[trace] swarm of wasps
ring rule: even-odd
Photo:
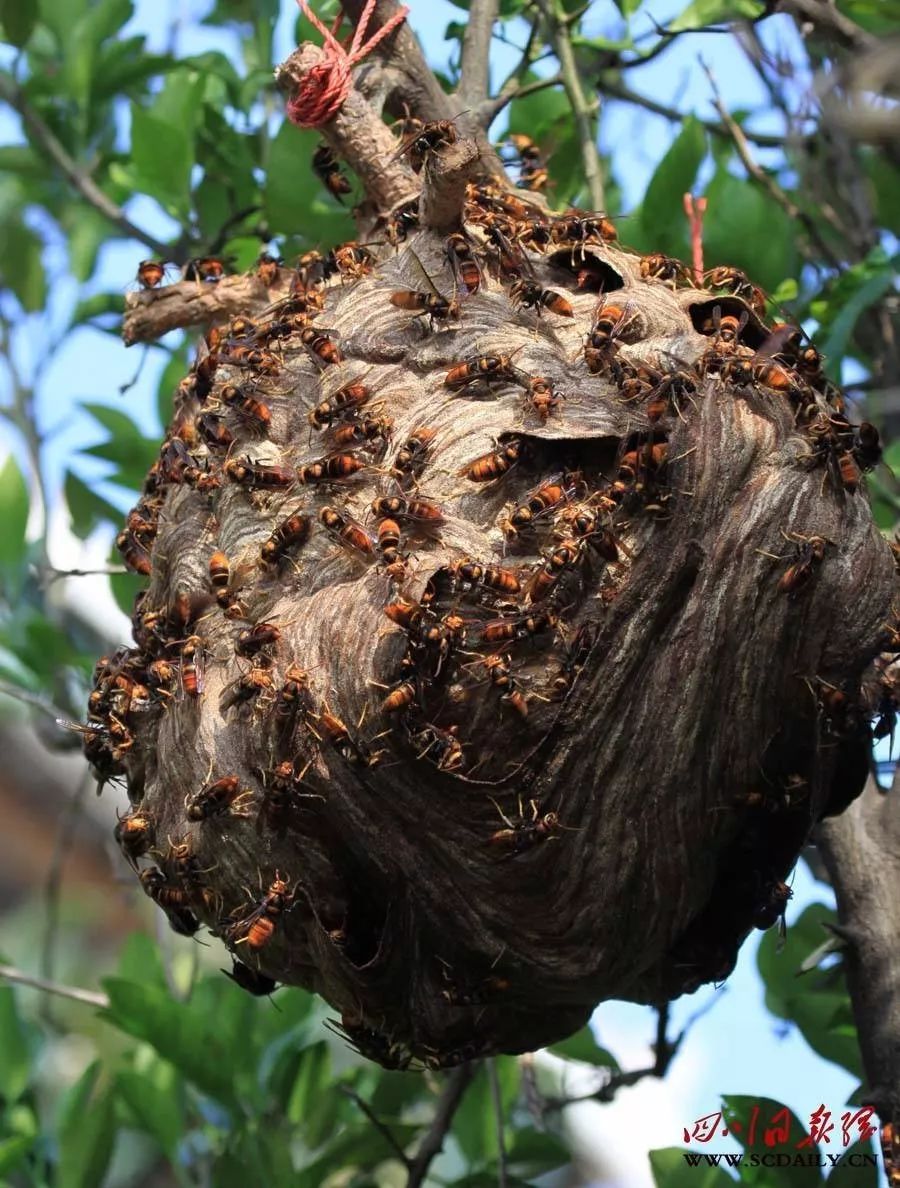
[[[116,826],[116,839],[147,893],[185,936],[209,922],[236,956],[230,976],[249,993],[268,994],[276,985],[259,964],[301,897],[297,873],[270,868],[243,902],[227,912],[213,883],[214,843],[226,824],[283,837],[303,813],[315,816],[328,788],[307,773],[332,759],[364,777],[393,753],[451,779],[477,779],[481,762],[462,723],[497,720],[513,738],[528,739],[559,714],[589,660],[606,604],[618,596],[632,562],[630,525],[643,516],[664,523],[672,508],[670,430],[717,378],[747,397],[787,401],[810,448],[798,461],[848,497],[882,455],[878,434],[870,423],[852,424],[816,350],[794,325],[766,323],[768,299],[736,268],[715,267],[702,277],[704,305],[694,327],[708,344],[693,363],[638,362],[631,350],[647,333],[640,310],[613,293],[597,256],[617,238],[606,214],[576,211],[553,217],[522,195],[481,182],[469,186],[463,223],[440,244],[455,290],[442,293],[409,240],[419,232],[417,203],[408,201],[381,219],[371,241],[304,253],[291,273],[288,294],[264,311],[209,329],[194,368],[178,387],[174,421],[116,544],[129,568],[150,579],[170,560],[155,552],[162,522],[182,486],[199,495],[208,511],[204,571],[190,589],[177,587],[158,604],[159,581],[137,597],[132,618],[134,644],[98,661],[84,734],[84,750],[100,781],[126,777],[131,806]],[[466,495],[509,496],[496,519],[497,549],[482,556],[446,555],[441,540],[453,512],[427,492],[439,455],[440,429],[426,418],[397,434],[389,400],[329,323],[329,305],[344,287],[373,279],[402,247],[409,287],[388,290],[385,301],[427,336],[452,335],[480,295],[502,292],[511,318],[539,328],[574,324],[574,297],[597,296],[577,360],[585,386],[607,384],[640,421],[604,467],[547,450],[540,432],[565,416],[565,395],[510,350],[450,357],[438,386],[448,399],[470,400],[518,389],[531,430],[509,432],[456,471]],[[267,615],[275,595],[326,542],[353,576],[385,581],[384,630],[403,633],[403,655],[368,721],[342,721],[311,673],[291,653],[289,624]],[[177,705],[200,705],[209,668],[229,660],[240,672],[218,695],[219,717],[264,731],[271,761],[249,772],[213,772],[183,799],[183,834],[167,837],[144,800],[142,751],[153,747],[160,720]],[[515,810],[495,804],[484,832],[484,855],[510,861],[552,849],[568,829],[558,805],[520,800]],[[786,532],[789,551],[772,593],[801,598],[830,554],[831,541]],[[417,171],[458,136],[452,120],[410,128],[399,149]],[[265,448],[303,397],[302,430],[319,447],[299,466]],[[414,1055],[347,1014],[341,1032],[377,1059],[404,1068]],[[696,289],[695,278],[682,262],[655,253],[637,258],[637,273],[645,284]],[[234,502],[253,512],[265,527],[238,556],[217,530]],[[548,172],[531,140],[511,136],[521,191],[541,191]],[[322,145],[313,164],[328,191],[339,201],[352,190],[330,148]],[[454,987],[444,995],[455,1006],[506,991],[509,979],[497,971],[477,990]],[[755,920],[766,928],[782,914],[787,895],[760,886]],[[348,944],[346,913],[337,895],[333,910],[318,913],[331,944]],[[278,391],[293,357],[307,358],[314,374],[306,391]],[[194,260],[184,278],[212,284],[225,272],[221,260]],[[545,285],[538,265],[549,253],[568,278],[567,294]],[[151,260],[140,265],[137,283],[150,290],[162,284],[166,267]],[[469,1057],[464,1049],[417,1055],[435,1068]],[[281,274],[281,261],[264,253],[256,272],[268,286]],[[362,512],[354,494],[371,478],[379,490]],[[441,552],[417,594],[410,592],[415,571]],[[511,479],[532,476],[513,493]]]

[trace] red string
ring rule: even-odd
[[[404,21],[409,12],[408,7],[401,7],[369,40],[364,42],[365,33],[378,0],[367,0],[348,50],[336,37],[344,14],[339,14],[330,31],[310,8],[307,0],[298,0],[301,10],[323,37],[323,59],[309,70],[297,86],[296,92],[286,105],[286,113],[291,122],[303,128],[317,128],[330,121],[342,106],[352,87],[351,70],[371,52],[379,43]]]

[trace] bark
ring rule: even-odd
[[[852,708],[862,674],[882,644],[897,581],[890,549],[875,530],[864,492],[847,489],[833,466],[817,466],[790,399],[758,382],[739,388],[694,368],[712,342],[694,328],[712,307],[747,314],[748,355],[766,332],[740,301],[643,278],[640,257],[613,244],[568,242],[526,255],[537,284],[570,302],[573,316],[511,302],[509,281],[491,261],[476,190],[469,190],[463,225],[482,270],[479,291],[460,297],[458,315],[430,319],[389,301],[396,292],[423,291],[422,268],[448,300],[458,291],[444,236],[453,219],[434,214],[448,192],[439,154],[422,172],[421,228],[396,248],[382,243],[373,269],[335,275],[323,287],[325,307],[271,340],[255,363],[222,349],[180,393],[176,417],[144,509],[156,518],[149,586],[135,610],[136,650],[114,663],[134,674],[160,658],[180,672],[180,683],[124,715],[130,739],[107,767],[124,771],[135,810],[148,824],[170,911],[188,908],[256,972],[318,991],[340,1012],[343,1030],[364,1052],[389,1065],[458,1065],[486,1052],[531,1050],[573,1032],[603,998],[659,1003],[728,973],[752,924],[772,915],[773,896],[817,820],[836,807],[835,786],[855,795],[863,724]],[[612,368],[590,371],[584,347],[599,308],[591,277],[631,320],[611,355],[619,367],[686,371],[690,390],[653,420],[646,400],[624,398]],[[312,428],[308,414],[350,382],[371,394],[358,415],[389,417],[389,432],[354,450],[366,467],[351,477],[314,485],[299,470],[334,452],[332,431]],[[397,496],[440,508],[441,524],[401,509],[401,563],[378,561],[372,499]],[[512,540],[501,526],[535,488],[566,475],[567,497]],[[508,382],[448,387],[447,371],[470,359],[508,355]],[[296,513],[309,517],[309,538],[272,565],[260,553],[275,527]],[[778,588],[804,540],[825,538],[823,558],[790,594]],[[204,786],[232,775],[243,794],[229,809],[195,820]],[[473,482],[468,466],[514,441],[521,456],[491,482]],[[403,445],[424,427],[432,434],[420,474],[402,482],[396,476]],[[290,470],[285,488],[252,489],[240,481],[240,465]],[[195,418],[212,410],[236,438],[227,450],[199,440]],[[507,569],[507,589],[462,579],[465,562]],[[523,390],[538,375],[562,398],[545,416]],[[230,560],[229,590],[214,600],[208,565],[214,550]],[[240,635],[262,624],[278,630],[252,657]],[[573,510],[603,518],[573,549]],[[667,459],[627,473],[626,458],[654,448]],[[326,532],[321,515],[330,507],[357,535]],[[421,609],[418,626],[396,623],[399,599]],[[270,413],[265,419],[227,394],[234,384]],[[834,686],[845,692],[847,713],[823,709]],[[391,714],[384,698],[407,685],[406,708]],[[317,356],[299,337],[310,325],[324,336]],[[513,685],[495,685],[490,665],[507,664]],[[256,326],[283,325],[284,307],[275,306]],[[464,141],[447,149],[448,159],[474,160]],[[274,775],[282,763],[297,777],[286,792]],[[185,450],[198,473],[186,483]],[[569,560],[552,561],[567,540]]]

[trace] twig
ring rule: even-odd
[[[487,1072],[489,1081],[496,1126],[498,1150],[498,1188],[507,1188],[507,1177],[505,1143],[502,1100],[496,1067],[495,1058],[490,1058],[487,1062]]]
[[[370,1106],[354,1089],[347,1085],[341,1085],[341,1090],[348,1098],[352,1100],[382,1136],[409,1172],[412,1165],[411,1160],[388,1127],[379,1119]]]
[[[45,587],[57,581],[71,577],[94,576],[110,576],[123,574],[129,572],[126,566],[108,566],[95,569],[77,569],[60,570],[48,565],[48,567],[35,567],[35,572],[40,586]]]
[[[846,48],[857,52],[873,48],[877,43],[877,38],[867,32],[840,11],[832,0],[782,0],[778,6],[780,10],[791,14],[800,22],[808,22],[827,31],[836,42]]]
[[[4,680],[0,680],[0,695],[4,695],[37,709],[41,712],[55,721],[66,718],[66,712],[42,695],[19,687]]]
[[[91,206],[128,236],[141,242],[155,254],[163,259],[172,257],[174,249],[132,222],[120,207],[108,197],[76,162],[30,103],[20,88],[8,77],[0,75],[0,99],[7,101],[19,115],[37,146],[52,160],[68,182]]]
[[[701,65],[712,87],[714,104],[723,122],[729,130],[737,152],[748,173],[792,219],[801,224],[811,242],[823,258],[836,268],[841,268],[841,261],[821,235],[815,222],[766,171],[762,169],[753,157],[740,125],[734,120],[722,101],[715,77],[707,65],[701,59]]]
[[[678,109],[667,105],[632,89],[613,77],[603,74],[598,83],[598,88],[606,97],[616,99],[636,105],[651,113],[680,124],[685,120],[686,114]],[[742,129],[744,135],[747,140],[762,148],[783,148],[791,137],[774,134],[758,133]],[[731,131],[722,121],[710,120],[700,120],[706,131],[723,138],[731,138]],[[804,136],[797,138],[797,143],[801,144],[810,138]]]
[[[431,1163],[441,1151],[456,1112],[469,1085],[477,1072],[479,1062],[470,1062],[454,1069],[448,1076],[445,1088],[438,1101],[432,1122],[410,1164],[406,1188],[417,1188],[424,1183]]]
[[[549,37],[560,64],[563,83],[572,108],[579,139],[586,183],[592,210],[605,210],[604,188],[600,158],[597,143],[597,116],[599,109],[599,98],[589,102],[582,87],[580,74],[575,58],[569,28],[558,12],[557,0],[536,0],[536,4],[547,22]]]
[[[79,1002],[101,1008],[107,1008],[111,1005],[108,996],[100,992],[90,991],[54,982],[43,978],[30,975],[14,967],[6,965],[0,965],[0,978],[32,988],[40,990]]]
[[[492,32],[499,12],[499,0],[472,0],[463,38],[461,60],[460,80],[455,96],[462,109],[476,110],[489,96],[489,73]]]
[[[519,99],[563,83],[562,74],[557,74],[547,78],[536,80],[518,87],[515,77],[511,81],[511,86],[505,84],[496,97],[485,101],[478,110],[479,122],[486,127],[512,102]]]

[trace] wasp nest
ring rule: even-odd
[[[874,528],[860,473],[879,460],[876,431],[849,421],[815,351],[793,327],[766,325],[764,296],[737,271],[716,268],[699,288],[683,264],[620,249],[605,218],[558,216],[471,175],[467,146],[439,125],[414,141],[413,165],[425,164],[425,191],[381,218],[369,243],[304,257],[292,273],[266,266],[273,301],[210,332],[194,370],[180,386],[169,434],[119,542],[127,562],[150,579],[134,610],[134,645],[99,663],[86,747],[101,776],[124,775],[131,804],[117,834],[143,885],[180,933],[207,927],[232,950],[237,980],[256,993],[286,981],[323,994],[358,1049],[387,1066],[447,1066],[483,1053],[527,1051],[572,1033],[604,998],[658,1003],[728,975],[749,929],[776,923],[791,892],[784,881],[813,825],[861,788],[869,729],[859,696],[861,674],[880,647],[896,581],[890,550]]]

